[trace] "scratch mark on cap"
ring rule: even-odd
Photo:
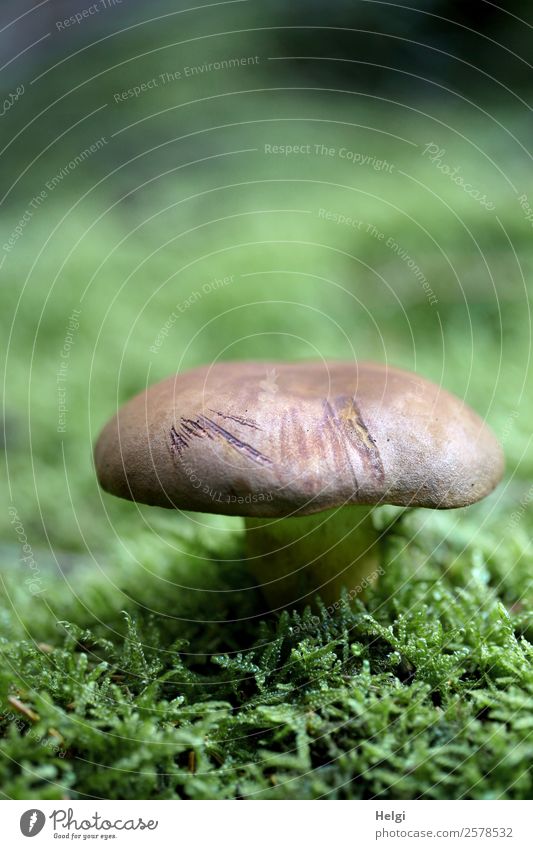
[[[196,438],[208,438],[212,440],[216,437],[220,437],[233,448],[246,456],[254,462],[260,465],[272,465],[272,460],[250,444],[246,442],[207,416],[200,415],[195,419],[181,417],[178,429],[173,425],[170,430],[170,442],[172,452],[176,455],[181,456],[185,450],[189,448],[192,440]],[[226,418],[235,418],[230,415]],[[255,426],[250,424],[251,428]]]
[[[214,413],[222,418],[234,421],[245,426],[252,428],[256,430],[263,430],[254,420],[231,414],[226,414],[216,410],[210,409],[210,412]]]
[[[379,450],[374,439],[370,433],[354,398],[342,395],[334,399],[334,408],[326,401],[326,403],[338,424],[342,429],[348,443],[357,450],[367,468],[381,484],[385,479],[384,469]]]

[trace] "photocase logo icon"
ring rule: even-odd
[[[20,829],[23,835],[27,837],[33,837],[40,833],[45,824],[46,818],[44,813],[37,809],[30,809],[23,813],[20,819]]]

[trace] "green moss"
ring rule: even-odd
[[[50,572],[54,591],[33,598],[20,588],[15,571],[4,580],[7,602],[3,607],[1,697],[3,715],[0,766],[3,791],[6,797],[62,798],[289,798],[529,798],[531,793],[533,678],[531,645],[527,638],[532,601],[508,572],[505,583],[488,550],[446,537],[447,569],[435,540],[457,525],[458,512],[439,515],[420,511],[403,515],[383,537],[381,559],[385,575],[364,601],[342,601],[336,609],[288,613],[264,622],[254,618],[254,599],[240,589],[247,577],[237,561],[241,537],[228,531],[225,554],[235,557],[231,570],[214,561],[199,537],[173,536],[184,554],[165,560],[163,542],[147,532],[131,541],[129,557],[117,553],[104,576],[79,566],[68,576],[75,593]],[[195,580],[197,556],[205,558],[203,579],[216,593],[179,589]],[[461,514],[464,533],[474,535],[482,507]],[[122,592],[116,600],[102,591],[120,580]],[[517,541],[505,543],[504,551],[510,559]],[[148,536],[152,542],[150,559],[146,558]],[[62,610],[71,622],[57,620]],[[53,610],[45,600],[55,595]],[[532,562],[529,548],[521,553]],[[148,609],[157,602],[157,616]]]
[[[528,185],[530,164],[498,131],[466,112],[445,114],[448,130],[412,116],[400,132],[419,145],[413,149],[381,135],[354,135],[353,123],[396,129],[394,113],[300,95],[286,102],[291,119],[281,130],[244,120],[257,116],[244,94],[231,109],[246,131],[234,146],[259,149],[257,158],[225,160],[223,169],[170,170],[198,156],[198,136],[179,152],[169,145],[152,160],[136,160],[65,218],[66,211],[108,165],[95,159],[53,194],[3,265],[0,330],[8,341],[4,398],[7,502],[0,511],[0,785],[5,796],[19,798],[532,798],[533,470],[529,305],[533,292],[531,231],[514,194],[479,153],[489,142],[499,167],[519,186]],[[376,359],[411,368],[465,398],[490,423],[505,446],[508,478],[493,497],[466,511],[376,514],[384,533],[379,554],[383,575],[365,597],[316,614],[287,613],[261,622],[254,581],[241,564],[242,542],[239,522],[176,515],[127,503],[99,493],[91,458],[91,443],[118,403],[170,373],[220,358],[353,358]],[[325,158],[281,162],[260,154],[265,141],[297,143],[303,140],[355,147],[395,162],[394,172],[381,175]],[[499,215],[491,215],[441,174],[419,152],[434,137],[477,185],[489,187]],[[10,233],[33,191],[83,146],[74,141],[43,158],[17,204],[1,213],[4,231]],[[58,429],[57,372],[71,310],[81,309],[65,383],[69,410],[64,431]],[[430,304],[419,278],[387,244],[390,237],[417,263],[439,301]],[[208,281],[233,275],[234,281],[178,311]],[[364,219],[359,231],[320,218],[320,209]],[[228,97],[209,106],[212,125],[232,120]],[[174,309],[180,315],[155,355],[149,348]],[[22,531],[39,569],[38,581],[19,555]],[[265,93],[265,115],[279,116],[279,92]],[[227,143],[205,138],[200,152],[219,153]],[[336,121],[331,125],[304,121],[316,113]],[[175,111],[162,131],[175,137]],[[132,85],[144,72],[132,64]],[[383,240],[369,234],[367,224],[385,235]]]

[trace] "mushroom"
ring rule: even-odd
[[[432,508],[458,508],[474,503],[492,491],[503,475],[503,457],[499,443],[483,422],[464,402],[419,375],[380,364],[336,361],[271,362],[225,362],[180,373],[152,386],[122,406],[100,434],[95,450],[96,470],[101,487],[114,495],[149,505],[245,517],[247,560],[271,607],[308,604],[318,593],[326,603],[338,599],[343,586],[353,593],[379,573],[378,538],[372,518],[373,508],[383,504]]]

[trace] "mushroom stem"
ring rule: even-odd
[[[260,585],[264,596],[274,610],[284,606],[302,607],[313,602],[316,595],[320,595],[326,605],[339,600],[343,586],[353,598],[377,578],[379,566],[378,536],[373,524],[370,507],[350,505],[310,515],[277,519],[246,518],[246,552],[249,569]]]

